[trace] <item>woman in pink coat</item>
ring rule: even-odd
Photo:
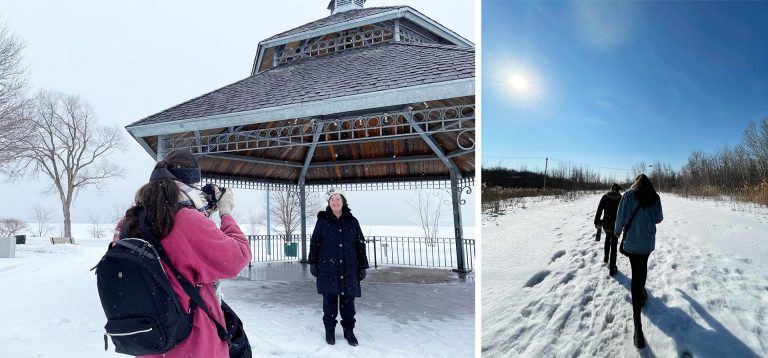
[[[221,221],[221,229],[208,217],[211,213],[201,191],[194,186],[200,181],[200,170],[194,157],[189,152],[175,151],[156,164],[149,182],[137,191],[135,205],[127,211],[125,217],[118,226],[115,237],[144,237],[138,222],[138,210],[143,207],[146,211],[147,225],[155,238],[161,238],[161,243],[171,262],[186,280],[198,286],[200,294],[214,318],[224,327],[225,321],[216,287],[219,280],[236,276],[251,259],[250,244],[230,214],[234,205],[232,190],[223,191],[217,205]],[[175,347],[159,357],[198,357],[229,358],[229,345],[220,339],[215,325],[202,309],[195,309],[192,330],[188,337]],[[170,282],[184,309],[189,310],[191,300],[173,275],[169,275]],[[172,271],[163,263],[166,272]]]

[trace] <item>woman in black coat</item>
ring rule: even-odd
[[[317,279],[317,292],[323,295],[323,320],[327,344],[335,344],[335,328],[337,315],[340,311],[344,337],[350,345],[357,346],[358,342],[353,332],[356,320],[354,303],[355,297],[361,297],[360,281],[365,278],[368,265],[364,237],[358,221],[351,213],[342,191],[337,189],[331,189],[327,194],[328,205],[325,211],[319,212],[317,222],[311,238],[309,255],[310,271]]]

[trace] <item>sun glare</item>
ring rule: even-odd
[[[486,75],[483,80],[483,82],[493,83],[493,91],[502,96],[509,105],[526,107],[530,108],[541,105],[546,94],[545,92],[544,79],[541,74],[539,66],[515,59],[511,56],[502,53],[494,56],[488,56],[491,58]]]
[[[523,92],[527,90],[528,86],[528,81],[522,76],[518,74],[515,74],[510,77],[510,83],[512,87],[516,90],[520,92]]]

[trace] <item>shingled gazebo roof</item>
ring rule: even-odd
[[[299,103],[308,103],[332,98],[404,88],[427,84],[459,80],[474,80],[474,49],[449,45],[390,43],[317,58],[311,58],[293,65],[274,68],[257,74],[203,95],[133,123],[127,127],[137,127],[152,124],[186,121],[220,115],[232,114]],[[318,115],[329,114],[312,112]]]
[[[378,182],[448,180],[450,170],[465,178],[474,176],[474,132],[475,122],[474,89],[474,48],[471,43],[410,7],[400,6],[343,11],[270,37],[260,42],[251,76],[146,117],[125,127],[130,133],[153,157],[160,151],[177,148],[187,149],[201,157],[199,161],[205,177],[286,185],[302,183],[308,185]]]

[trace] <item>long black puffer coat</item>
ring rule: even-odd
[[[319,294],[361,297],[360,281],[358,277],[358,270],[368,268],[369,266],[366,254],[365,241],[358,220],[348,212],[342,214],[340,218],[335,217],[329,206],[325,211],[318,213],[318,219],[310,241],[309,263],[318,265],[317,289]]]

